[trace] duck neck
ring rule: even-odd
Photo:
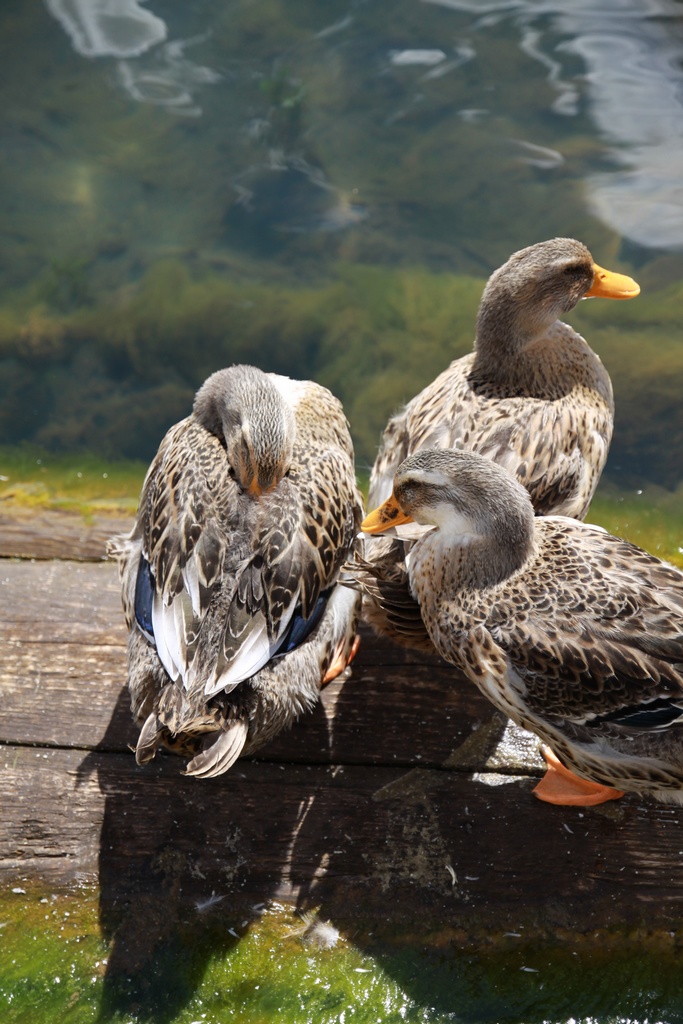
[[[484,591],[502,583],[525,565],[534,552],[534,519],[530,503],[528,508],[515,509],[512,515],[503,517],[495,524],[495,528],[484,533],[457,536],[438,530],[429,533],[416,543],[409,556],[409,575],[413,591],[421,606],[439,604],[464,592]]]
[[[547,336],[552,326],[560,323],[546,318],[534,320],[527,317],[522,321],[519,315],[518,304],[511,296],[497,296],[495,305],[483,304],[479,311],[472,374],[475,380],[504,385],[507,390],[513,391],[533,392],[536,385],[543,360],[539,360],[539,347],[552,358],[553,344],[547,341]]]

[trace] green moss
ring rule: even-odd
[[[26,506],[70,509],[86,515],[96,512],[115,513],[134,513],[147,466],[141,462],[127,461],[108,462],[91,453],[55,455],[41,448],[25,445],[14,448],[0,445],[0,503]]]
[[[191,1024],[194,1020],[243,1024],[399,1024],[440,1024],[466,1020],[492,1024],[572,1020],[608,1024],[629,1019],[679,1020],[679,952],[674,938],[667,934],[564,936],[530,942],[519,936],[496,937],[480,949],[461,949],[456,936],[446,932],[420,939],[398,935],[396,943],[380,943],[360,930],[354,943],[342,934],[330,949],[304,942],[305,923],[287,907],[273,902],[242,925],[225,903],[204,913],[189,908],[187,920],[178,924],[165,961],[163,954],[152,964],[142,961],[121,976],[115,974],[115,950],[99,936],[97,892],[84,888],[75,893],[44,893],[21,884],[0,897],[3,955],[0,961],[0,1013],[4,1024],[91,1024]]]
[[[107,947],[99,937],[97,898],[92,892],[74,897],[33,892],[25,893],[20,885],[11,892],[4,894],[0,906],[3,953],[0,965],[0,1013],[7,1024],[23,1024],[30,1021],[40,1024],[58,1020],[74,1024],[92,1022],[97,1016],[106,964]]]

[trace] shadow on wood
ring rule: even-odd
[[[364,686],[368,667],[359,654],[359,664],[334,701],[335,714],[322,704],[285,738],[301,763],[241,761],[223,778],[201,781],[181,776],[182,761],[167,754],[141,769],[130,756],[90,753],[78,770],[81,777],[95,771],[105,800],[99,848],[100,916],[103,934],[111,943],[105,990],[105,1011],[117,1009],[154,1021],[172,1020],[193,995],[212,956],[225,954],[248,930],[264,904],[273,899],[291,901],[301,910],[315,910],[382,961],[383,948],[439,949],[453,957],[464,950],[499,953],[521,936],[528,942],[550,944],[596,937],[605,944],[611,931],[662,928],[662,902],[668,901],[667,916],[680,917],[680,906],[671,904],[670,874],[680,821],[672,808],[642,808],[634,801],[582,813],[540,805],[530,794],[534,779],[483,773],[479,782],[463,771],[343,763],[349,734],[370,746],[396,692]],[[122,694],[112,716],[112,736],[103,736],[101,747],[114,748],[128,696]],[[482,729],[486,754],[501,736],[506,724],[495,715]],[[418,1000],[424,998],[420,980],[410,971],[395,979]],[[356,712],[363,694],[364,715],[359,723]],[[396,955],[389,956],[386,969],[396,970]]]
[[[5,767],[0,774],[0,805],[13,808],[0,835],[0,867],[3,879],[29,880],[53,887],[99,882],[101,932],[111,942],[104,1012],[117,1008],[153,1022],[171,1020],[197,989],[211,957],[226,951],[247,932],[268,900],[285,900],[301,910],[315,909],[357,944],[382,959],[384,949],[433,950],[453,957],[467,951],[486,956],[520,942],[607,948],[639,941],[677,943],[683,918],[682,810],[628,797],[619,803],[583,810],[543,806],[530,795],[539,769],[535,740],[506,726],[480,694],[440,661],[402,652],[366,632],[350,678],[325,688],[319,706],[253,760],[240,760],[228,774],[212,781],[184,778],[181,759],[165,754],[141,769],[128,747],[136,737],[125,688],[125,640],[115,568],[109,564],[2,562],[0,739]],[[423,1000],[424,982],[408,971],[397,979],[406,991]]]

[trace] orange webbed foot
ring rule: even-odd
[[[541,800],[557,805],[578,806],[591,806],[622,797],[625,792],[580,778],[563,765],[549,747],[542,745],[541,752],[546,762],[547,770],[545,775],[533,790],[534,795]]]

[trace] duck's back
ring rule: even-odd
[[[461,448],[478,452],[507,468],[529,492],[537,514],[553,514],[584,518],[606,460],[612,433],[613,409],[611,382],[599,359],[582,338],[568,326],[557,322],[544,340],[543,358],[531,361],[528,377],[507,383],[491,379],[476,369],[476,352],[456,360],[389,422],[371,477],[369,504],[374,508],[390,495],[395,470],[408,455],[426,448]]]
[[[134,715],[143,725],[136,754],[141,762],[152,757],[160,741],[195,756],[188,770],[199,775],[225,771],[240,751],[261,745],[315,701],[322,678],[338,654],[349,656],[357,620],[357,597],[337,584],[341,567],[355,543],[363,508],[355,479],[352,443],[341,405],[324,387],[268,374],[285,401],[284,417],[294,424],[285,473],[268,487],[239,484],[234,452],[194,414],[169,429],[145,479],[135,526],[129,538],[119,538],[110,549],[120,564],[126,617],[131,633],[129,652],[129,685]],[[254,437],[248,421],[242,420],[243,447],[251,447]],[[264,410],[259,430],[269,429],[268,410]],[[227,409],[226,422],[236,420]]]

